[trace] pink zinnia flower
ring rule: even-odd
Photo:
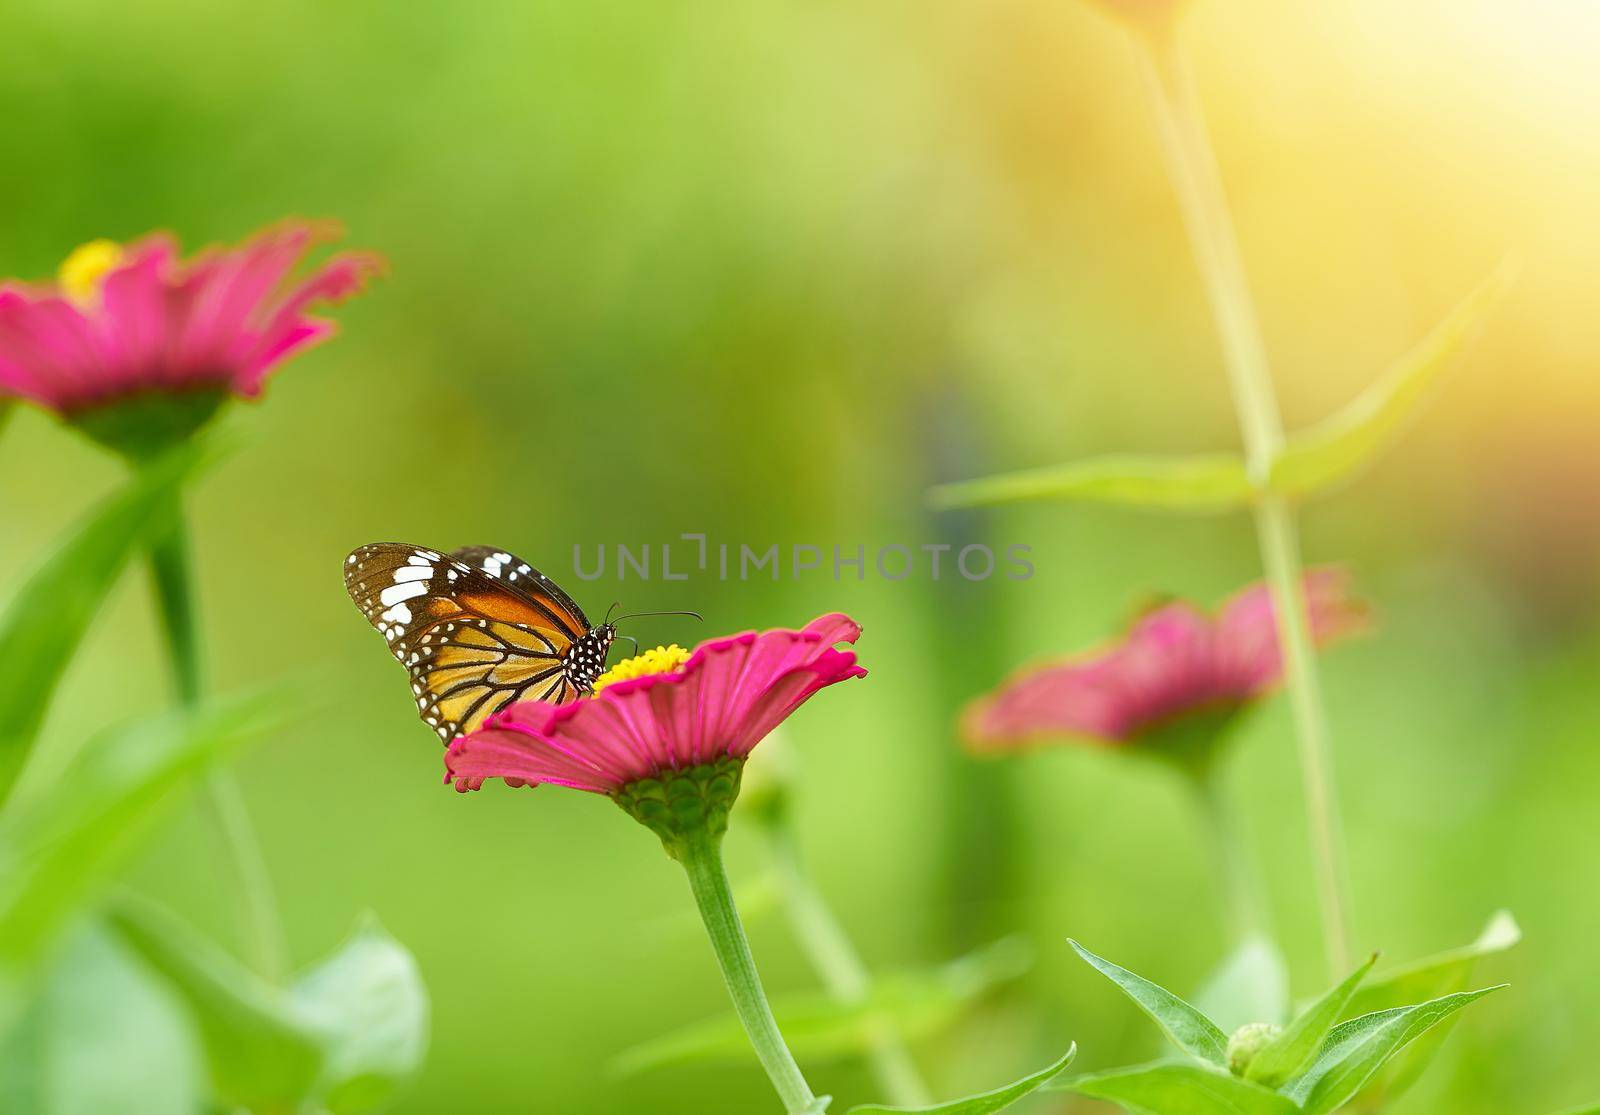
[[[853,652],[835,645],[855,642],[861,628],[846,615],[825,614],[799,631],[783,629],[738,634],[704,642],[691,653],[677,647],[656,649],[619,664],[596,682],[594,696],[559,705],[538,701],[522,701],[489,718],[482,728],[456,739],[446,751],[447,778],[461,791],[478,789],[487,778],[499,777],[512,786],[551,784],[607,795],[659,834],[672,852],[676,840],[708,831],[719,836],[738,790],[743,761],[767,734],[822,688],[866,674]]]
[[[974,751],[997,752],[1053,739],[1082,738],[1113,745],[1143,745],[1185,760],[1206,755],[1228,722],[1278,685],[1283,671],[1269,587],[1258,582],[1226,602],[1214,616],[1186,602],[1167,603],[1140,618],[1120,643],[1099,651],[1029,668],[970,706],[963,719],[964,734]],[[1368,608],[1349,594],[1349,577],[1342,569],[1327,568],[1310,571],[1303,581],[1313,637],[1319,646],[1365,629],[1370,621]]]
[[[64,262],[55,283],[0,285],[0,394],[16,395],[59,413],[122,450],[153,448],[202,424],[228,395],[257,396],[268,373],[286,358],[331,336],[337,326],[308,314],[311,307],[355,294],[383,264],[377,255],[361,252],[339,254],[297,282],[289,274],[314,245],[338,235],[334,225],[290,220],[264,230],[239,248],[208,250],[182,261],[174,238],[158,233],[125,248],[105,239],[81,246]]]

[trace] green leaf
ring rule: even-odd
[[[1496,987],[1450,995],[1423,1003],[1369,1014],[1341,1024],[1332,1031],[1313,1065],[1284,1091],[1310,1115],[1325,1115],[1343,1106],[1392,1058],[1417,1038],[1464,1007],[1500,988]]]
[[[1374,953],[1366,962],[1342,982],[1303,1012],[1270,1043],[1256,1053],[1245,1072],[1247,1078],[1270,1088],[1277,1088],[1309,1067],[1335,1024],[1343,1017],[1346,1006],[1378,958]]]
[[[790,1048],[803,1061],[858,1055],[870,1048],[887,1020],[905,1040],[915,1040],[937,1032],[957,1020],[971,1003],[998,985],[1019,976],[1031,962],[1031,952],[1020,940],[1010,937],[934,970],[884,974],[875,978],[865,1002],[843,1003],[825,994],[790,995],[773,999],[774,1014]],[[728,1013],[629,1048],[614,1059],[611,1069],[620,1074],[631,1074],[676,1064],[712,1060],[747,1060],[750,1042],[736,1017]]]
[[[306,973],[287,991],[269,984],[172,917],[146,903],[125,899],[109,915],[114,925],[185,1003],[201,1040],[217,1098],[253,1110],[294,1110],[309,1100],[335,1115],[372,1110],[388,1101],[420,1063],[427,1044],[428,1002],[411,955],[373,921],[365,921],[335,954]]]
[[[204,1096],[198,1057],[183,1017],[115,937],[93,924],[73,933],[11,1037],[0,1045],[0,1094],[7,1112],[58,1115],[108,1115],[135,1111],[141,1115],[194,1115]]]
[[[170,521],[176,490],[201,463],[212,458],[199,444],[184,446],[136,475],[120,492],[109,498],[59,543],[15,593],[0,623],[0,766],[0,803],[8,796],[31,751],[55,689],[74,652],[129,557]]]
[[[1511,913],[1502,909],[1493,915],[1476,940],[1467,946],[1443,952],[1391,970],[1376,977],[1357,992],[1346,1008],[1345,1017],[1368,1014],[1385,1009],[1415,1003],[1465,989],[1476,962],[1484,957],[1509,950],[1521,941],[1521,930]]]
[[[1110,979],[1158,1024],[1173,1042],[1191,1055],[1218,1066],[1226,1065],[1227,1036],[1208,1018],[1197,1009],[1169,991],[1131,972],[1095,955],[1074,940],[1069,942],[1084,960]]]
[[[1063,1090],[1116,1103],[1128,1111],[1148,1115],[1299,1115],[1299,1109],[1288,1098],[1249,1081],[1237,1078],[1210,1067],[1192,1063],[1162,1062],[1078,1077],[1058,1087]]]
[[[1558,1114],[1560,1115],[1600,1115],[1600,1104],[1568,1110]]]
[[[421,1064],[428,1044],[429,1004],[414,957],[371,917],[363,919],[351,937],[335,954],[298,978],[291,994],[295,1012],[310,1021],[324,1036],[327,1059],[319,1090],[324,1108],[336,1115],[373,1110],[385,1104]]]
[[[1289,995],[1287,966],[1280,951],[1272,940],[1264,935],[1254,934],[1245,939],[1212,975],[1194,998],[1195,1007],[1227,1034],[1250,1022],[1266,1022],[1280,1024],[1287,1019],[1289,1008]]]
[[[1221,453],[1180,456],[1122,454],[1091,458],[1065,464],[938,486],[927,496],[933,509],[944,510],[981,505],[1050,500],[1093,502],[1207,513],[1226,511],[1250,505],[1255,496],[1242,458],[1234,454]]]
[[[985,1115],[1000,1111],[1043,1087],[1065,1070],[1077,1054],[1075,1042],[1063,1057],[1046,1068],[997,1089],[965,1098],[925,1107],[894,1107],[875,1104],[858,1105],[849,1109],[846,1115],[870,1112],[927,1113],[931,1115]]]
[[[294,1109],[313,1094],[324,1065],[324,1051],[316,1030],[293,1012],[285,993],[258,977],[207,940],[150,904],[126,897],[107,913],[109,922],[186,1005],[205,1053],[214,1094],[221,1101],[251,1109]]]
[[[1272,488],[1287,496],[1301,498],[1325,491],[1349,480],[1375,460],[1393,442],[1404,423],[1417,411],[1432,387],[1453,364],[1510,282],[1513,268],[1504,264],[1460,302],[1432,332],[1345,408],[1316,425],[1292,435],[1274,463],[1269,481]]]
[[[1496,911],[1474,943],[1403,966],[1373,980],[1359,990],[1345,1010],[1346,1018],[1429,1000],[1467,989],[1477,960],[1514,947],[1521,940],[1521,931],[1509,911]],[[1420,1077],[1442,1046],[1456,1020],[1452,1019],[1411,1044],[1402,1056],[1389,1064],[1367,1087],[1363,1102],[1386,1103],[1401,1094]]]
[[[190,784],[200,769],[224,752],[271,725],[283,698],[267,696],[207,704],[192,712],[173,712],[104,734],[89,745],[70,763],[57,791],[17,805],[0,814],[0,1034],[6,1030],[8,1006],[14,1006],[67,921],[148,832],[162,808]]]

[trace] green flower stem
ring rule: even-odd
[[[249,955],[259,973],[272,981],[281,978],[285,970],[285,951],[280,919],[269,873],[236,776],[225,765],[213,764],[204,778],[210,815],[230,859],[239,893],[240,914],[248,939]],[[187,535],[181,506],[173,510],[172,526],[152,542],[150,558],[153,581],[179,699],[184,706],[193,707],[199,702],[202,686],[197,615]]]
[[[1266,486],[1271,469],[1284,444],[1284,433],[1262,338],[1216,162],[1204,124],[1189,67],[1170,21],[1162,22],[1141,36],[1147,79],[1169,171],[1218,330],[1253,483],[1259,494],[1253,511],[1263,563],[1273,599],[1284,656],[1286,685],[1296,728],[1313,848],[1326,955],[1335,979],[1349,968],[1346,876],[1327,726],[1301,587],[1301,562],[1293,513],[1285,500]]]
[[[764,826],[792,928],[808,959],[830,993],[843,1003],[863,1003],[869,998],[871,977],[846,933],[806,871],[790,830],[781,820]],[[869,1064],[877,1082],[891,1102],[902,1107],[926,1107],[933,1102],[927,1086],[893,1022],[885,1017],[873,1021],[870,1032]]]
[[[737,1014],[788,1115],[802,1115],[815,1110],[816,1099],[780,1033],[763,990],[735,904],[722,859],[720,836],[708,832],[677,844],[677,857],[683,866]]]
[[[1241,942],[1255,935],[1266,935],[1267,922],[1262,895],[1263,891],[1253,858],[1246,847],[1230,804],[1219,768],[1214,764],[1210,769],[1195,772],[1191,779],[1210,839],[1214,861],[1229,913],[1231,931],[1236,942]]]

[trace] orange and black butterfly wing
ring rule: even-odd
[[[586,629],[576,605],[553,607],[511,582],[456,557],[410,544],[380,543],[361,547],[349,555],[344,568],[346,589],[366,617],[388,640],[392,654],[407,668],[420,717],[446,742],[479,726],[492,713],[517,700],[536,698],[560,702],[577,695],[566,673],[565,651]]]
[[[452,551],[449,557],[480,571],[530,601],[569,634],[569,641],[578,639],[590,630],[590,624],[581,608],[552,580],[526,562],[505,550],[487,546],[468,546]]]

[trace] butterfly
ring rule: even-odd
[[[618,633],[611,619],[592,627],[581,608],[549,578],[508,551],[484,546],[463,547],[447,555],[424,547],[399,543],[374,543],[358,548],[345,558],[344,587],[367,619],[385,637],[394,656],[406,667],[420,717],[445,743],[480,726],[493,713],[514,702],[531,698],[562,704],[592,691]]]

